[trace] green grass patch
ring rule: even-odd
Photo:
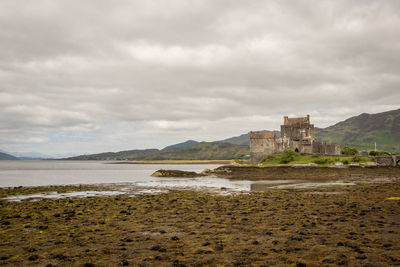
[[[269,156],[260,163],[264,166],[289,165],[288,166],[296,164],[308,164],[313,163],[315,164],[328,166],[337,163],[341,162],[345,165],[352,164],[357,164],[369,162],[372,162],[373,160],[367,157],[352,156],[346,157],[323,156],[317,155],[302,154],[296,153],[288,150],[283,153]]]

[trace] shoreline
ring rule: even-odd
[[[108,162],[104,163],[107,164],[141,164],[162,165],[169,164],[174,165],[178,165],[183,164],[181,165],[200,164],[211,165],[216,164],[214,165],[225,164],[229,164],[233,162],[232,160],[163,160],[159,161],[126,161]]]
[[[250,180],[254,181],[259,180],[284,179],[311,179],[332,180],[352,178],[378,178],[383,177],[400,178],[400,167],[380,166],[350,166],[344,167],[322,166],[269,166],[261,167],[225,165],[226,166],[221,166],[211,171],[211,174],[215,175],[218,177],[236,180]]]

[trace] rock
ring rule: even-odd
[[[205,176],[208,175],[212,174],[213,171],[209,169],[204,169],[200,174]]]
[[[156,177],[193,177],[204,176],[204,174],[199,174],[195,172],[188,171],[174,170],[166,170],[160,169],[153,173],[151,176]]]
[[[294,164],[289,167],[292,167],[294,168],[299,167],[318,167],[319,165],[315,163],[307,163],[305,164]],[[283,166],[287,166],[285,165],[280,165]]]
[[[379,165],[375,162],[367,162],[362,165],[369,167],[370,166],[377,166]]]

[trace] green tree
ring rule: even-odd
[[[291,150],[286,149],[282,155],[281,158],[280,163],[285,164],[290,163],[288,162],[294,161],[295,157],[296,157],[297,153]]]
[[[370,151],[369,154],[371,156],[389,156],[392,154],[390,153],[385,151],[379,152],[381,151]]]
[[[357,155],[359,152],[356,148],[352,147],[345,146],[341,151],[341,154],[346,155]]]

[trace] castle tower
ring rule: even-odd
[[[310,117],[308,114],[307,117],[291,118],[287,117],[289,116],[284,116],[284,123],[281,127],[281,135],[283,138],[287,138],[292,140],[295,141],[299,141],[306,140],[313,141],[314,139],[314,125],[310,123]]]

